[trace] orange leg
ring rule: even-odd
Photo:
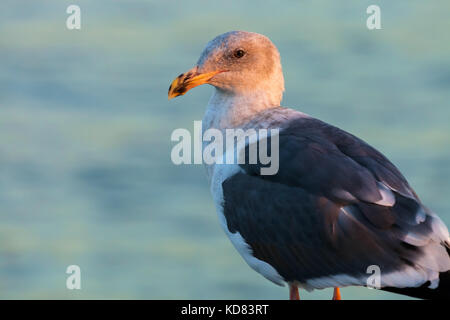
[[[291,284],[289,284],[290,300],[300,300],[299,293],[299,291],[297,285]]]
[[[339,287],[335,287],[334,290],[333,296],[333,300],[341,300],[341,296]]]

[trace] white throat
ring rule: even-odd
[[[253,118],[256,114],[268,109],[280,106],[281,98],[280,94],[276,95],[271,94],[271,90],[264,90],[241,93],[232,93],[218,89],[215,90],[209,101],[203,120],[203,131],[212,128],[222,130],[240,127]]]

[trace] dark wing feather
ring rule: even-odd
[[[394,164],[391,163],[385,156],[365,142],[358,138],[338,128],[326,124],[322,122],[322,131],[324,135],[334,143],[341,152],[369,170],[374,175],[377,180],[382,182],[391,188],[404,196],[419,199],[404,177]],[[313,120],[319,122],[319,120]]]
[[[398,271],[413,265],[424,255],[428,245],[433,237],[433,224],[437,218],[427,214],[414,192],[398,169],[379,152],[361,140],[350,134],[313,118],[303,118],[292,121],[281,130],[279,136],[279,172],[274,175],[260,175],[262,164],[241,164],[245,173],[238,173],[223,182],[224,212],[230,232],[239,232],[251,247],[255,256],[271,265],[288,281],[305,281],[309,279],[343,274],[359,277],[366,275],[367,267],[373,264],[379,266],[385,272]],[[388,187],[395,199],[395,204],[391,206],[376,204],[381,198],[380,183]]]
[[[421,209],[421,204],[414,192],[398,169],[385,157],[379,152],[360,139],[344,131],[313,118],[301,118],[290,122],[279,134],[279,172],[274,175],[260,175],[262,164],[248,164],[248,160],[242,167],[247,174],[257,176],[262,179],[290,186],[301,187],[311,193],[325,197],[343,205],[361,202],[361,206],[368,205],[361,210],[368,215],[369,220],[376,219],[379,224],[385,224],[389,225],[393,223],[395,212],[386,215],[386,209],[381,206],[369,206],[382,200],[379,182],[390,188],[400,200],[402,206],[397,207],[401,209],[406,206],[408,210],[399,210],[403,220],[415,221],[422,218],[424,213]],[[381,213],[373,215],[377,210]]]
[[[252,249],[254,256],[272,265],[285,280],[304,282],[309,279],[342,274],[346,274],[356,277],[367,276],[367,267],[374,264],[379,266],[383,271],[388,272],[401,268],[407,259],[414,259],[421,252],[416,247],[407,246],[390,232],[378,229],[369,222],[356,207],[350,212],[343,212],[339,205],[325,197],[312,194],[303,189],[263,180],[240,172],[223,182],[224,201],[224,212],[230,233],[239,232]]]

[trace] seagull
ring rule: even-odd
[[[210,187],[221,226],[237,250],[250,267],[275,284],[288,287],[290,300],[299,300],[299,288],[308,290],[334,288],[333,301],[342,299],[339,288],[349,286],[371,286],[369,279],[379,270],[375,288],[424,299],[450,298],[450,239],[448,229],[440,218],[423,204],[403,175],[384,155],[356,136],[299,111],[280,106],[284,89],[284,81],[279,52],[269,38],[260,34],[242,31],[231,31],[218,36],[207,44],[195,66],[175,79],[169,87],[168,99],[183,95],[190,89],[203,84],[211,84],[215,89],[208,103],[202,123],[203,130],[214,129],[224,133],[229,129],[277,129],[279,168],[275,174],[262,174],[263,163],[215,163],[206,165]],[[250,141],[244,148],[249,149]]]

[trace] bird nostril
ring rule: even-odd
[[[182,81],[187,81],[192,78],[193,74],[194,73],[189,72],[191,73],[186,74],[186,76],[184,80]]]

